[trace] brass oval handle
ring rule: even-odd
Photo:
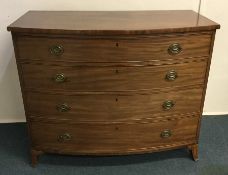
[[[177,72],[175,70],[171,70],[169,71],[168,71],[165,77],[166,80],[170,81],[174,81],[178,76]]]
[[[54,81],[57,83],[62,83],[66,81],[66,78],[64,74],[62,73],[58,74],[57,73],[54,77]]]
[[[160,136],[163,138],[167,138],[172,136],[172,134],[171,130],[167,129],[163,131],[162,131]]]
[[[70,110],[71,108],[71,107],[67,105],[69,104],[64,103],[63,104],[57,105],[56,108],[59,112],[66,112]]]
[[[168,53],[171,55],[175,55],[180,53],[182,50],[182,48],[180,44],[178,43],[173,43],[175,44],[171,44],[168,49]]]
[[[50,47],[50,52],[52,55],[59,56],[63,54],[64,53],[64,49],[63,46],[59,45],[54,45]]]
[[[175,103],[171,100],[168,100],[164,102],[162,106],[164,110],[169,110],[174,107]]]
[[[72,138],[71,134],[67,133],[65,133],[58,136],[58,141],[61,142],[70,141]]]

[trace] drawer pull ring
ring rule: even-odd
[[[64,74],[62,73],[58,74],[57,73],[54,77],[54,81],[57,83],[62,83],[66,81],[66,78]]]
[[[162,131],[160,136],[163,138],[167,138],[171,136],[172,136],[172,134],[171,130],[167,129],[163,131]]]
[[[171,100],[168,100],[164,102],[162,106],[164,110],[169,110],[174,107],[175,103]]]
[[[65,133],[63,134],[58,136],[58,141],[61,142],[69,141],[73,138],[72,137],[69,133]]]
[[[166,80],[170,81],[174,81],[178,76],[177,72],[175,70],[171,70],[168,72],[167,73],[165,77]]]
[[[182,50],[182,48],[180,44],[178,43],[173,43],[175,44],[171,44],[168,49],[168,53],[171,55],[175,55],[180,53]]]
[[[54,45],[50,47],[50,52],[52,55],[59,56],[63,54],[64,52],[63,46],[58,45]]]
[[[57,105],[56,108],[59,112],[66,112],[70,110],[71,108],[65,103],[59,105]]]

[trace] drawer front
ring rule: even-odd
[[[105,39],[93,38],[95,39],[65,38],[36,37],[22,36],[17,38],[16,43],[18,54],[18,59],[30,59],[50,61],[73,61],[96,62],[142,61],[143,60],[156,60],[177,58],[184,57],[204,56],[208,56],[209,54],[211,39],[211,33],[206,34],[192,34],[164,36],[148,36],[142,37],[138,36],[121,38]]]
[[[186,118],[179,120],[175,120],[167,122],[147,123],[133,123],[129,124],[125,123],[113,124],[102,124],[86,123],[72,125],[58,124],[53,124],[32,122],[30,126],[33,147],[39,150],[47,150],[50,152],[87,154],[105,154],[134,152],[149,151],[155,148],[168,147],[177,143],[187,141],[195,142],[196,138],[197,126],[199,118],[197,117],[190,118]]]
[[[145,118],[151,118],[179,114],[195,112],[199,112],[201,103],[202,92],[202,88],[194,88],[196,89],[181,90],[183,91],[172,90],[165,92],[150,94],[143,93],[139,94],[92,94],[66,95],[58,95],[44,94],[32,92],[27,92],[27,112],[30,117],[36,118],[40,117],[46,119],[76,121],[122,121],[135,120]]]
[[[199,84],[203,84],[205,75],[207,60],[200,61],[194,62],[170,65],[157,66],[127,67],[107,67],[85,66],[81,67],[73,64],[66,66],[53,66],[38,64],[21,64],[22,68],[24,83],[25,88],[40,89],[58,90],[83,91],[111,91],[132,90],[160,88],[165,88],[179,86],[185,86]]]

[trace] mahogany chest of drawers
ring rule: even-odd
[[[187,147],[192,153],[194,159],[198,160],[198,143],[202,111],[203,107],[215,33],[220,26],[216,23],[192,11],[141,11],[119,12],[90,12],[30,11],[8,27],[12,34],[21,87],[31,145],[32,166],[37,163],[37,157],[43,153],[52,153],[82,155],[116,155],[142,153]]]

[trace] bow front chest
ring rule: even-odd
[[[38,156],[43,153],[51,153],[81,155],[116,155],[142,153],[187,147],[192,153],[194,159],[198,160],[198,142],[201,118],[214,40],[215,32],[220,26],[216,23],[192,11],[150,11],[108,12],[38,11],[29,11],[7,28],[12,34],[23,99],[31,144],[32,165],[36,165]]]

